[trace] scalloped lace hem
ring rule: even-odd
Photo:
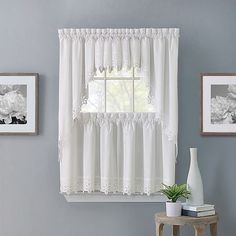
[[[63,194],[67,194],[68,195],[73,194],[77,194],[81,192],[85,192],[90,193],[99,191],[105,194],[120,193],[129,195],[136,194],[143,194],[150,195],[159,191],[160,191],[160,188],[162,180],[160,178],[153,180],[148,180],[144,179],[144,180],[127,181],[107,180],[100,180],[92,181],[87,179],[74,182],[70,184],[61,184],[60,188],[60,192]]]

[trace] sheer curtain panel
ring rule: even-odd
[[[104,193],[143,194],[149,195],[159,191],[161,183],[173,184],[175,180],[175,161],[177,153],[178,115],[177,73],[178,63],[178,48],[179,30],[175,28],[167,29],[59,29],[60,50],[59,95],[59,150],[60,172],[60,189],[63,194],[70,194],[99,191]],[[88,86],[98,72],[127,71],[131,69],[137,69],[148,90],[148,98],[155,108],[155,113],[136,113],[132,112],[122,113],[81,113],[81,106],[88,100]]]

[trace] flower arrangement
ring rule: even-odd
[[[23,95],[21,91],[19,90],[19,86],[15,85],[0,85],[0,124],[23,124],[27,123],[26,118],[26,99]]]
[[[211,121],[214,125],[215,123],[222,124],[229,124],[236,123],[236,86],[234,85],[228,85],[228,92],[227,96],[223,97],[224,96],[218,96],[211,98]]]

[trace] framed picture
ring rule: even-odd
[[[201,135],[236,135],[236,73],[207,73],[201,75]]]
[[[38,132],[38,78],[39,78],[38,74],[32,73],[0,73],[0,134],[27,134],[36,135]]]

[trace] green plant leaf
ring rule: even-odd
[[[179,185],[175,184],[171,186],[169,186],[163,183],[160,192],[164,194],[167,198],[173,202],[175,202],[181,197],[188,199],[187,198],[189,197],[190,193],[187,189],[187,185],[185,184],[181,184]]]

